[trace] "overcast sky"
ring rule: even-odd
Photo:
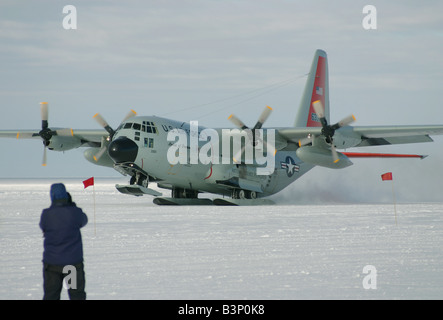
[[[441,92],[443,83],[443,1],[300,1],[284,0],[260,1],[256,0],[94,1],[30,1],[0,0],[0,90],[1,104],[0,129],[37,129],[41,126],[39,102],[48,100],[50,109],[49,126],[83,129],[100,128],[91,117],[99,111],[115,128],[131,108],[141,115],[157,115],[185,121],[198,120],[199,124],[211,127],[232,127],[227,118],[233,112],[246,123],[254,124],[263,108],[268,104],[275,109],[266,126],[292,126],[314,52],[319,48],[328,53],[330,85],[331,121],[337,121],[351,113],[357,117],[356,125],[443,124]],[[374,197],[380,197],[380,187],[391,195],[390,186],[381,183],[380,174],[384,171],[393,171],[400,199],[439,200],[443,185],[443,137],[435,137],[435,143],[373,148],[364,151],[429,154],[426,160],[354,160],[354,166],[343,170],[314,169],[309,175],[299,180],[290,191],[303,193],[321,188],[323,193],[335,190],[357,190]],[[39,140],[23,141],[1,139],[0,177],[61,177],[120,176],[114,170],[94,166],[83,158],[83,148],[63,153],[48,152],[48,167],[41,167],[43,145]],[[377,10],[377,30],[365,30],[362,25],[363,6],[373,4]],[[77,30],[63,29],[63,6],[70,4],[77,8]]]

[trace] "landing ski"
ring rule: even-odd
[[[163,194],[155,190],[138,185],[122,185],[116,184],[115,186],[118,191],[124,194],[128,194],[136,196],[142,196],[146,194],[149,195],[156,196],[160,196]]]
[[[241,199],[221,198],[217,198],[212,201],[214,205],[223,206],[246,206],[267,205],[274,205],[275,203],[274,201],[267,199]]]
[[[157,205],[213,205],[211,199],[206,199],[186,198],[181,198],[161,197],[155,197],[157,198],[153,199],[153,203]]]

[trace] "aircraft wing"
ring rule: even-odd
[[[89,144],[97,143],[101,144],[101,140],[106,137],[110,135],[109,134],[106,130],[98,129],[94,129],[90,130],[73,130],[73,136],[74,136],[80,139],[86,143],[91,143]]]
[[[1,130],[0,133],[0,137],[4,138],[8,138],[27,139],[40,139],[40,136],[38,135],[38,131],[34,130]]]
[[[278,133],[277,138],[281,137],[286,140],[291,142],[298,143],[300,139],[306,138],[306,137],[310,135],[314,135],[317,136],[321,134],[321,127],[304,127],[296,128],[298,127],[293,127],[291,128],[277,128],[275,129],[277,133]]]
[[[84,130],[60,129],[58,130],[54,128],[54,130],[61,133],[64,139],[70,139],[81,142],[81,146],[100,147],[102,138],[109,135],[106,130],[100,129]],[[41,139],[41,136],[39,134],[40,130],[0,130],[0,138],[30,139]]]
[[[385,145],[410,143],[431,142],[433,141],[430,135],[443,135],[443,125],[408,125],[404,126],[346,126],[336,130],[334,140],[338,148],[361,147],[366,146]],[[276,129],[279,135],[285,139],[296,143],[301,139],[305,138],[309,135],[317,136],[321,135],[321,127],[305,127],[301,128],[284,128]]]
[[[356,147],[380,145],[401,144],[410,143],[431,142],[433,141],[430,135],[443,135],[443,126],[439,125],[434,125],[422,126],[418,125],[416,126],[379,126],[357,127],[353,127],[353,133],[361,137],[361,142]]]

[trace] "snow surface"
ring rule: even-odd
[[[134,197],[120,194],[114,187],[115,183],[125,183],[126,180],[96,179],[95,191],[96,211],[94,220],[93,188],[83,189],[82,179],[36,180],[4,180],[0,181],[0,299],[42,299],[42,257],[43,237],[38,225],[42,209],[50,205],[49,189],[52,182],[64,182],[76,203],[88,214],[89,224],[82,230],[85,258],[87,299],[443,299],[443,254],[442,250],[443,228],[443,203],[397,204],[397,226],[393,204],[293,205],[286,204],[260,207],[170,206],[155,206],[150,197]],[[362,269],[369,264],[376,268],[376,289],[365,289],[363,283],[366,276]],[[61,299],[68,299],[65,290]]]

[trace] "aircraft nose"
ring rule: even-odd
[[[119,137],[111,142],[108,148],[108,153],[115,163],[130,162],[134,162],[137,156],[138,152],[138,148],[137,144],[133,141],[125,137]]]

